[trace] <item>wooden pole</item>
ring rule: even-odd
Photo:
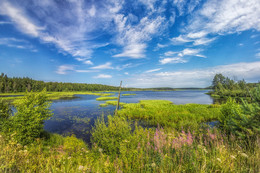
[[[117,107],[116,105],[115,115],[117,115],[117,111],[119,110],[120,96],[121,88],[122,84],[122,80],[120,83],[120,84],[118,96]]]

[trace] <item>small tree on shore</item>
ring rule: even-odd
[[[15,102],[16,108],[17,111],[13,117],[11,117],[9,121],[10,131],[14,137],[17,141],[24,145],[30,143],[31,143],[37,138],[41,137],[44,131],[43,127],[44,125],[44,121],[51,117],[52,113],[50,109],[49,110],[50,104],[51,103],[47,102],[46,89],[45,89],[41,92],[36,93],[32,92],[27,92],[25,95],[23,99],[18,100]]]

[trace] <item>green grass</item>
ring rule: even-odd
[[[115,105],[117,105],[117,101],[106,101],[106,102],[99,105],[101,107],[105,107],[109,105],[117,106]],[[120,102],[119,105],[122,106],[123,106],[127,103]]]
[[[76,94],[77,95],[92,95],[101,96],[103,97],[110,96],[114,95],[114,93],[110,93],[96,92],[90,92],[88,91],[84,92],[80,91],[76,91],[74,92],[47,92],[48,101],[49,100],[56,100],[61,99],[74,98]],[[20,92],[22,93],[1,93],[0,96],[3,100],[11,102],[15,100],[21,99],[23,96],[12,97],[12,95],[25,95],[25,92]],[[5,96],[5,97],[1,97],[1,96]],[[11,97],[6,97],[8,96],[10,96]]]
[[[122,96],[126,96],[135,95],[137,94],[122,94]]]
[[[95,99],[98,101],[102,101],[109,100],[114,100],[118,98],[116,97],[100,97]]]
[[[179,105],[175,105],[171,103],[173,102],[162,100],[143,100],[138,103],[132,103],[123,105],[124,108],[117,112],[119,116],[129,118],[127,119],[143,120],[150,125],[157,126],[158,124],[164,127],[169,127],[177,129],[185,128],[196,129],[200,127],[202,122],[208,122],[217,120],[220,114],[220,107],[213,107],[209,105],[193,104]]]

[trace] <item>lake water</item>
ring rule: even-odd
[[[75,134],[79,138],[81,138],[87,142],[91,141],[90,140],[90,133],[93,126],[96,118],[103,114],[105,116],[110,114],[112,115],[115,109],[115,106],[99,107],[99,104],[106,102],[104,101],[95,101],[100,96],[86,95],[76,95],[76,98],[67,100],[58,100],[53,102],[51,108],[54,114],[51,119],[47,120],[44,127],[47,131],[60,134],[67,135]],[[185,104],[189,103],[208,104],[212,104],[213,100],[210,96],[205,94],[209,90],[185,90],[183,91],[137,91],[121,92],[121,94],[136,94],[137,95],[123,96],[121,95],[120,102],[131,103],[136,103],[142,100],[167,100],[171,101],[175,104]],[[117,96],[117,93],[114,94]]]

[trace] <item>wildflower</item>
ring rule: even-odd
[[[78,169],[81,170],[85,169],[84,168],[84,166],[80,165]]]
[[[154,163],[152,163],[151,166],[154,167],[157,165]]]
[[[244,153],[240,153],[240,155],[246,158],[248,158],[248,155]]]
[[[192,136],[190,132],[188,132],[187,139],[187,141],[186,141],[188,145],[192,145],[193,141],[193,140]]]
[[[150,142],[148,142],[147,144],[148,148],[150,146]]]
[[[99,149],[100,154],[103,150],[102,148],[99,148]]]
[[[216,135],[212,134],[209,135],[212,140],[214,140],[216,137]]]
[[[232,155],[230,157],[233,159],[237,158],[236,157]]]
[[[141,147],[140,148],[140,143],[139,141],[137,149],[139,150]]]
[[[205,148],[203,149],[205,153],[207,153],[209,152],[205,149],[207,148]]]

